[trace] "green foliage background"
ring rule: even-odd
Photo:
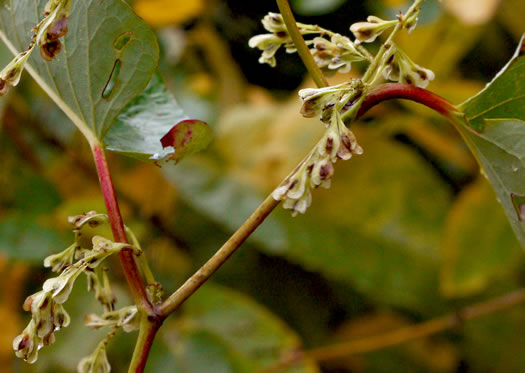
[[[315,191],[312,208],[303,216],[293,218],[279,207],[240,250],[187,305],[167,322],[154,347],[148,372],[254,372],[296,351],[383,333],[523,286],[523,252],[495,195],[460,136],[441,118],[426,109],[403,101],[379,106],[354,128],[365,155],[337,164],[332,189]],[[160,40],[161,57],[160,72],[188,116],[209,121],[215,136],[209,149],[180,163],[177,167],[160,169],[149,164],[115,155],[109,159],[126,223],[137,233],[156,274],[169,292],[174,290],[217,249],[313,146],[323,129],[319,121],[301,118],[296,88],[312,87],[297,56],[280,54],[276,70],[257,64],[258,52],[247,48],[248,37],[263,31],[258,21],[267,11],[277,11],[273,1],[260,1],[256,5],[234,0],[210,2],[182,18],[174,15],[171,26],[151,21]],[[73,372],[79,359],[92,351],[98,336],[81,325],[84,315],[97,308],[80,283],[67,307],[76,323],[57,335],[57,344],[43,350],[36,367],[14,359],[10,341],[22,330],[28,315],[20,312],[24,297],[38,290],[49,274],[41,266],[44,256],[67,247],[72,236],[65,217],[92,210],[105,211],[87,146],[64,116],[27,75],[19,86],[0,101],[2,110],[0,133],[0,318],[4,329],[0,339],[0,365],[5,372]],[[428,88],[457,104],[478,92],[510,58],[523,30],[524,4],[519,0],[505,0],[479,24],[468,25],[442,8],[436,0],[426,0],[420,27],[411,35],[402,35],[398,43],[418,64],[433,69],[437,78]],[[524,347],[525,307],[517,307],[471,322],[459,329],[393,348],[334,361],[307,361],[288,371],[322,372],[525,372]],[[409,3],[402,1],[298,1],[293,2],[298,19],[346,33],[350,24],[373,14],[390,17]],[[114,372],[125,372],[135,336],[123,335],[109,350]],[[110,275],[119,287],[119,305],[129,304],[117,261]],[[177,0],[163,11],[177,13]],[[1,50],[1,63],[9,61],[8,51]],[[155,20],[155,14],[141,13],[146,20]],[[349,76],[330,78],[335,83]]]

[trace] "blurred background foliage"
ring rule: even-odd
[[[366,154],[338,164],[331,189],[315,191],[313,205],[305,216],[293,218],[279,207],[228,263],[178,313],[170,318],[157,339],[147,372],[256,372],[298,351],[384,333],[524,286],[523,253],[493,192],[458,134],[441,118],[425,108],[405,102],[391,102],[375,108],[353,127]],[[173,291],[215,251],[315,144],[324,128],[317,120],[300,117],[297,88],[312,86],[298,57],[280,52],[276,69],[257,63],[259,51],[248,49],[247,39],[263,30],[259,20],[269,11],[278,11],[274,1],[206,0],[134,0],[133,7],[158,33],[162,54],[160,69],[168,85],[188,115],[209,121],[216,137],[210,149],[173,167],[163,169],[118,156],[109,157],[125,221],[138,236],[154,270],[168,292]],[[26,74],[21,85],[1,101],[0,204],[0,365],[3,372],[73,372],[79,359],[91,352],[99,337],[81,324],[85,314],[98,308],[80,283],[66,306],[75,323],[57,335],[57,344],[43,350],[39,362],[31,367],[15,358],[10,344],[28,320],[21,307],[25,297],[39,289],[50,273],[41,267],[44,256],[67,247],[72,239],[67,217],[91,210],[105,211],[88,147],[65,117]],[[399,44],[418,64],[432,69],[437,77],[428,88],[457,104],[478,92],[509,59],[524,28],[525,1],[516,0],[426,0],[423,7],[420,25],[412,35],[400,35]],[[525,305],[479,319],[446,333],[364,355],[319,362],[306,360],[287,372],[444,372],[525,372]],[[347,35],[349,25],[372,14],[391,18],[411,3],[403,0],[291,0],[299,22],[318,24]],[[109,355],[114,372],[125,372],[135,337],[125,335],[111,345]],[[119,305],[129,304],[118,262],[113,262],[112,278],[119,286]],[[349,75],[330,77],[333,84],[360,73],[358,65]],[[10,55],[2,48],[0,58],[4,64]]]

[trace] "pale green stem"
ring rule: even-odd
[[[150,320],[147,314],[141,312],[141,317],[139,329],[139,333],[131,361],[128,369],[128,373],[143,373],[155,336],[161,325],[160,323]]]
[[[126,233],[131,242],[133,246],[137,247],[141,252],[141,256],[138,256],[140,267],[141,268],[146,281],[146,285],[151,285],[156,284],[156,281],[150,267],[144,251],[142,250],[139,242],[133,232],[127,227],[125,227]]]
[[[307,69],[318,88],[327,87],[328,83],[322,72],[315,61],[298,28],[294,17],[288,2],[287,0],[277,0],[277,4],[287,28],[288,32],[303,63]]]

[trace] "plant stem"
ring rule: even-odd
[[[144,283],[135,260],[132,250],[122,250],[119,255],[123,270],[137,306],[141,314],[141,321],[139,335],[133,355],[129,370],[130,373],[142,373],[146,364],[148,356],[156,333],[162,323],[163,319],[148,299]],[[129,243],[129,242],[120,212],[107,162],[102,144],[96,144],[92,149],[93,154],[102,191],[104,197],[110,223],[113,235],[116,242]]]
[[[289,4],[287,0],[276,0],[281,14],[290,36],[304,65],[307,69],[318,88],[327,87],[328,83],[322,72],[316,63],[298,28]]]
[[[142,314],[140,324],[139,333],[135,347],[134,353],[128,369],[128,373],[134,373],[143,372],[146,365],[147,361],[155,336],[163,321],[152,319],[145,314]]]
[[[122,243],[129,243],[125,230],[115,193],[111,177],[103,149],[101,145],[97,145],[93,147],[93,154],[101,187],[105,202],[112,231],[115,241]],[[153,312],[153,308],[149,301],[145,290],[145,286],[131,250],[123,250],[120,254],[120,260],[128,283],[136,303],[141,310],[149,313]]]
[[[360,107],[356,119],[358,119],[374,106],[384,101],[392,99],[405,99],[420,103],[436,111],[449,119],[455,118],[454,114],[458,112],[457,108],[442,97],[427,90],[412,85],[399,83],[386,83],[375,87],[369,92]]]
[[[525,302],[525,289],[519,289],[517,291],[460,309],[444,316],[411,326],[386,333],[382,335],[369,337],[358,340],[318,348],[307,351],[296,353],[288,358],[286,358],[278,364],[258,372],[263,373],[278,372],[304,359],[312,359],[316,361],[326,361],[357,354],[361,354],[405,343],[413,340],[418,339],[460,326],[464,322],[469,321],[495,312],[507,309],[511,307]]]
[[[275,200],[270,194],[244,223],[218,251],[193,275],[174,293],[168,298],[164,302],[158,309],[160,314],[165,317],[174,311],[216,272],[254,231],[258,227],[280,202]]]

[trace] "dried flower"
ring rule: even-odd
[[[43,285],[43,290],[27,298],[24,304],[24,310],[32,312],[32,319],[22,334],[16,337],[12,344],[17,356],[29,362],[36,362],[38,350],[44,346],[54,343],[55,339],[54,332],[69,325],[71,319],[62,305],[69,297],[75,281],[82,272],[86,272],[89,280],[90,276],[102,261],[112,254],[117,253],[124,249],[132,249],[136,254],[140,254],[140,249],[126,244],[116,243],[96,235],[92,240],[92,250],[84,250],[88,253],[74,264],[63,264],[70,261],[77,247],[73,245],[60,255],[46,258],[46,264],[62,271],[59,276],[47,280]],[[104,279],[104,285],[99,291],[98,298],[102,299],[107,308],[112,310],[114,303],[114,297],[109,286],[107,275]],[[84,224],[93,220],[97,214],[90,214],[89,218],[85,219],[75,220],[76,225],[82,220]],[[132,321],[129,315],[127,323],[131,325]],[[84,225],[77,225],[80,230]],[[131,329],[130,325],[125,327]],[[120,325],[124,328],[124,324]]]
[[[0,96],[6,95],[8,91],[11,86],[16,86],[20,79],[25,63],[30,55],[30,51],[24,51],[16,56],[0,73]]]
[[[356,44],[361,44],[359,43],[365,42],[369,43],[374,41],[380,35],[386,30],[396,25],[398,21],[397,20],[387,21],[375,16],[370,16],[367,18],[367,22],[358,22],[351,25],[350,30],[356,38]]]
[[[41,56],[46,60],[50,61],[54,59],[62,49],[62,45],[59,39],[67,34],[68,30],[68,18],[71,7],[71,0],[51,0],[46,4],[45,11],[47,15],[38,27],[38,31],[36,35],[36,42],[40,48]]]
[[[139,328],[139,313],[136,306],[129,306],[115,311],[107,312],[100,316],[93,314],[87,315],[85,321],[87,326],[92,329],[99,329],[105,327],[117,327],[121,328],[126,332],[131,332]]]
[[[77,367],[77,373],[110,373],[111,367],[107,358],[106,347],[107,349],[107,341],[103,340],[97,347],[93,353],[87,357],[83,358],[79,363]]]

